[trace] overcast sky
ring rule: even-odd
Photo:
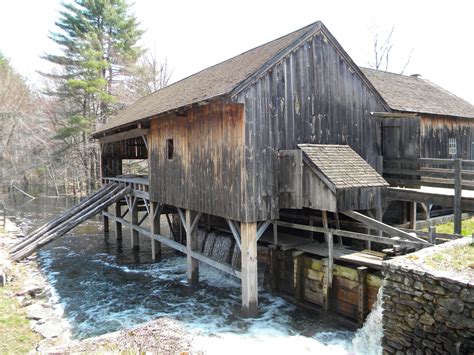
[[[403,1],[364,1],[304,0],[270,1],[247,0],[229,1],[185,1],[173,0],[167,1],[135,0],[133,11],[141,23],[142,28],[147,30],[142,45],[155,49],[160,58],[166,57],[173,72],[172,81],[176,81],[197,71],[319,20],[324,23],[358,65],[367,66],[372,59],[373,38],[370,29],[375,24],[384,32],[395,26],[390,71],[400,72],[413,48],[413,53],[405,74],[419,74],[474,104],[474,28],[472,17],[474,6],[471,1]],[[0,15],[0,50],[9,58],[16,69],[34,83],[39,80],[36,70],[48,70],[47,63],[38,57],[43,53],[57,50],[47,37],[50,30],[55,30],[54,23],[58,16],[60,2],[56,0],[3,0]]]

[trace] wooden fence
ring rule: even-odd
[[[384,166],[383,173],[384,177],[392,186],[396,186],[412,188],[429,187],[452,189],[453,193],[446,193],[446,198],[453,199],[455,233],[459,235],[461,231],[462,199],[462,190],[474,190],[474,160],[420,158],[411,160],[405,159],[390,159],[384,160]]]

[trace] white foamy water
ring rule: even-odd
[[[382,344],[383,329],[382,324],[382,315],[383,291],[384,285],[383,283],[379,290],[376,301],[362,328],[357,331],[352,341],[353,349],[356,354],[379,355],[383,353]]]
[[[200,287],[194,290],[188,286],[186,280],[186,259],[170,251],[164,251],[163,262],[151,263],[150,244],[146,238],[141,238],[140,252],[136,254],[131,250],[129,232],[125,227],[123,245],[118,246],[112,232],[108,242],[104,241],[100,221],[96,220],[82,225],[64,237],[45,247],[39,254],[39,263],[52,286],[65,317],[70,321],[72,337],[81,339],[135,326],[146,321],[162,317],[172,318],[180,322],[185,329],[193,333],[197,348],[205,349],[207,354],[222,354],[224,349],[226,354],[260,354],[264,353],[287,354],[381,354],[380,344],[374,340],[374,334],[381,331],[381,323],[373,320],[378,317],[372,313],[368,318],[369,325],[354,338],[354,327],[332,315],[307,311],[261,289],[259,293],[259,316],[254,319],[243,319],[239,317],[241,298],[240,281],[203,264],[200,268]],[[28,205],[27,225],[36,226],[51,216],[37,215],[35,208],[42,212],[46,209],[39,198]],[[59,203],[58,210],[65,209]]]

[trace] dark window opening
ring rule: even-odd
[[[174,146],[173,139],[167,139],[166,142],[167,160],[172,160],[174,156]]]

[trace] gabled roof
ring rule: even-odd
[[[208,100],[225,96],[233,96],[253,83],[253,81],[302,44],[312,36],[322,31],[328,40],[336,47],[340,54],[349,64],[371,90],[388,109],[388,106],[378,92],[360,71],[358,67],[351,59],[321,22],[319,21],[294,32],[250,50],[225,61],[210,67],[155,92],[142,98],[110,119],[106,124],[98,128],[93,136],[97,138],[103,133],[133,124],[151,117],[169,112]]]
[[[388,183],[361,157],[347,145],[329,145],[307,144],[299,144],[298,147],[309,160],[334,186],[336,190],[341,189],[369,187],[381,187],[388,186]]]
[[[419,113],[423,113],[461,117],[470,118],[474,118],[474,105],[458,97],[444,89],[429,81],[415,76],[409,76],[360,67],[361,70],[372,83],[393,110]]]
[[[321,27],[321,22],[316,22],[294,32],[248,51],[199,72],[179,81],[142,98],[110,119],[107,123],[99,128],[95,134],[126,125],[132,122],[182,107],[228,94],[241,83],[251,76],[268,62],[279,54],[293,48],[296,43],[310,34],[316,33]]]

